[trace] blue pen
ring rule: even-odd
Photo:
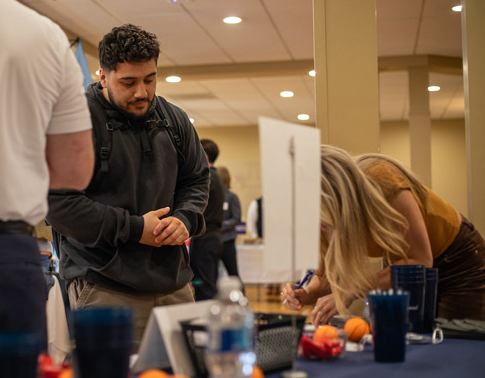
[[[313,276],[315,272],[310,270],[311,271],[308,271],[304,277],[298,284],[294,289],[294,290],[302,288],[305,283],[310,280]],[[286,304],[287,302],[287,301],[286,299],[281,303]]]
[[[315,272],[311,270],[309,271],[308,271],[304,277],[300,282],[295,288],[295,290],[298,289],[302,288],[305,283],[310,280],[314,273]]]

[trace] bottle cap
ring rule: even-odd
[[[237,276],[226,276],[218,279],[217,283],[217,287],[219,292],[225,291],[241,290],[242,286],[241,282]]]

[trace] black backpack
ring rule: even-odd
[[[185,162],[185,158],[183,153],[181,150],[181,139],[177,132],[178,124],[174,113],[169,103],[162,96],[155,96],[157,102],[156,105],[156,111],[161,121],[153,120],[154,127],[161,127],[166,130],[177,152],[177,157],[179,166]],[[101,172],[109,172],[108,163],[111,150],[112,132],[124,124],[111,122],[107,118],[105,122],[105,127],[100,127],[101,135],[95,136],[101,140],[100,148],[98,152],[99,153],[101,168],[100,166]],[[142,143],[144,146],[146,154],[151,151],[147,138],[145,141],[142,137]],[[95,102],[102,114],[106,115],[106,113],[99,102]]]

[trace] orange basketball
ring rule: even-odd
[[[171,376],[165,372],[162,371],[157,369],[149,369],[151,370],[147,370],[140,374],[138,378],[167,378]]]
[[[338,332],[336,327],[329,325],[322,325],[316,329],[314,333],[313,340],[315,343],[320,344],[322,343],[322,338],[331,339],[337,339],[338,337]]]
[[[263,372],[258,366],[255,366],[253,367],[252,378],[264,378],[265,376]]]
[[[74,374],[72,369],[71,368],[67,368],[63,370],[62,371],[59,375],[59,378],[74,378]]]
[[[359,342],[365,334],[369,334],[370,330],[369,325],[363,318],[358,317],[354,317],[347,320],[345,324],[344,329],[348,335],[348,340],[354,342]]]

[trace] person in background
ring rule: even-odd
[[[248,208],[247,219],[247,224],[248,232],[253,239],[263,239],[263,200],[262,196],[258,198],[253,200],[252,200]]]
[[[37,243],[40,255],[41,263],[47,287],[47,297],[49,291],[54,285],[54,278],[53,274],[55,269],[55,264],[53,258],[53,250],[52,243],[53,239],[51,227],[46,224],[45,220],[42,220],[35,226],[34,231],[34,236],[37,240]]]
[[[345,314],[347,306],[356,298],[364,298],[368,290],[376,288],[386,290],[391,287],[389,266],[376,274],[372,273],[367,256],[384,257],[386,265],[401,264],[415,264],[438,268],[437,316],[447,319],[467,319],[485,320],[485,242],[473,225],[450,205],[417,180],[415,176],[398,162],[384,155],[370,154],[353,158],[343,150],[329,146],[321,146],[321,256],[319,270],[307,288],[293,291],[288,283],[282,293],[291,308],[300,309],[303,304],[316,303],[312,315],[312,320],[315,325],[328,322],[337,312]]]
[[[0,331],[18,331],[33,332],[40,335],[42,343],[46,346],[46,284],[40,263],[39,250],[33,234],[34,226],[44,219],[48,209],[47,194],[49,188],[69,188],[75,190],[83,190],[89,182],[93,171],[94,157],[89,112],[83,92],[81,70],[70,48],[68,39],[58,25],[16,1],[4,0],[0,14],[0,44],[2,48],[0,63],[0,168],[1,175],[0,197]]]
[[[239,198],[235,193],[230,190],[230,186],[231,178],[228,169],[225,167],[218,167],[217,171],[223,181],[225,189],[224,193],[223,214],[223,219],[221,231],[222,245],[222,251],[221,258],[229,276],[237,276],[242,281],[239,275],[237,262],[236,239],[237,235],[236,226],[241,223],[241,210]]]
[[[96,137],[96,164],[93,178],[85,191],[51,191],[49,195],[50,210],[47,219],[54,231],[55,247],[60,257],[60,275],[66,282],[70,305],[74,309],[101,306],[129,306],[135,310],[134,347],[140,342],[152,307],[194,301],[191,283],[192,275],[185,240],[204,231],[203,211],[207,204],[209,177],[208,163],[195,130],[185,112],[155,95],[157,80],[157,65],[160,49],[155,35],[129,23],[112,29],[99,43],[100,81],[90,85],[87,90],[87,97]]]
[[[210,184],[209,197],[207,207],[204,212],[204,217],[206,225],[206,231],[204,235],[191,238],[190,245],[191,266],[194,272],[193,284],[195,291],[195,298],[197,301],[201,300],[212,299],[217,293],[216,283],[218,276],[218,270],[222,247],[221,234],[221,230],[223,218],[224,186],[221,178],[218,174],[214,164],[219,154],[219,150],[217,144],[209,139],[202,139],[201,143],[206,154],[210,168]]]

